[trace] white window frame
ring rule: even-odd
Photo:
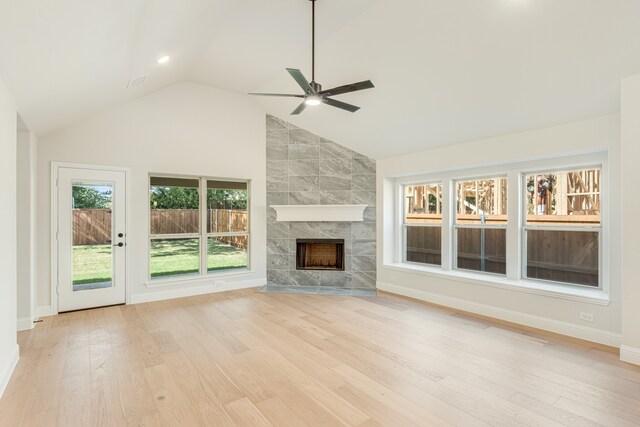
[[[604,164],[598,164],[584,165],[577,168],[573,167],[569,168],[548,168],[526,171],[520,173],[520,182],[521,190],[525,195],[526,179],[527,176],[558,172],[568,172],[595,169],[600,169],[600,181],[601,185],[600,200],[601,212],[599,226],[565,226],[543,225],[531,225],[527,224],[527,197],[522,197],[521,214],[522,225],[521,230],[522,235],[521,238],[522,242],[521,253],[522,254],[521,279],[526,280],[549,283],[565,286],[574,286],[583,287],[589,289],[597,289],[601,290],[603,287],[603,230],[604,218],[603,199],[606,180],[604,174]],[[527,230],[563,231],[576,232],[595,232],[598,236],[598,286],[592,286],[578,283],[562,282],[529,277],[527,275]]]
[[[607,151],[597,151],[561,156],[554,156],[527,161],[505,163],[462,169],[441,170],[432,173],[408,175],[391,179],[395,204],[393,208],[394,228],[394,239],[391,257],[385,259],[384,266],[403,271],[451,278],[477,284],[544,294],[561,296],[582,301],[608,305],[608,295],[610,291],[609,228],[609,183]],[[599,247],[600,255],[600,284],[598,288],[591,286],[526,278],[523,272],[525,264],[523,255],[524,227],[523,209],[527,200],[521,184],[525,174],[542,171],[575,170],[587,169],[599,166],[601,170],[601,218]],[[455,182],[460,181],[480,179],[484,177],[494,178],[507,176],[507,245],[506,276],[495,274],[455,268],[455,249],[454,245],[455,219]],[[431,182],[442,182],[442,266],[408,262],[404,261],[404,186]]]
[[[203,236],[203,241],[201,244],[201,263],[207,276],[233,271],[243,271],[250,270],[251,265],[250,254],[251,236],[250,232],[251,216],[250,210],[251,204],[251,182],[248,180],[226,179],[202,177],[201,182],[201,205],[205,208],[200,210],[201,214],[201,232]],[[208,181],[220,181],[241,182],[247,184],[247,230],[244,232],[227,232],[217,233],[206,230],[208,208],[206,204],[207,200]],[[218,237],[232,237],[234,236],[246,236],[247,240],[247,266],[238,268],[216,270],[208,271],[208,239]]]
[[[506,276],[506,270],[504,274],[475,270],[466,269],[458,267],[458,229],[505,229],[506,238],[505,246],[507,246],[509,231],[508,233],[509,215],[509,197],[508,192],[510,187],[507,174],[497,174],[491,175],[460,179],[452,179],[452,185],[454,190],[451,194],[451,199],[449,202],[452,206],[452,210],[455,214],[452,226],[453,240],[453,246],[452,263],[454,269],[466,272],[471,272],[475,274],[490,275],[501,277]],[[460,182],[499,179],[505,178],[507,187],[507,224],[503,225],[495,224],[458,224],[457,200],[458,194],[456,185]],[[508,248],[505,252],[505,269],[508,264],[509,253]]]
[[[165,282],[169,283],[195,279],[200,279],[217,275],[227,275],[231,272],[245,273],[251,270],[251,235],[250,231],[251,217],[251,180],[213,177],[156,173],[149,173],[147,187],[147,207],[148,211],[147,242],[147,277],[148,283],[152,284]],[[199,233],[169,234],[152,234],[150,229],[151,219],[151,178],[170,178],[198,180],[199,202]],[[238,233],[234,232],[226,233],[209,233],[206,226],[207,222],[207,181],[218,181],[239,182],[247,184],[247,231]],[[179,274],[155,277],[151,277],[151,241],[157,240],[195,239],[199,239],[199,268],[198,273],[188,274]],[[208,241],[209,237],[230,236],[247,236],[247,267],[208,271]]]
[[[442,260],[444,257],[442,252],[443,246],[441,237],[441,264],[421,263],[407,260],[407,233],[408,227],[436,227],[441,229],[441,236],[444,231],[443,226],[443,218],[440,223],[407,223],[405,220],[408,213],[408,207],[404,199],[406,187],[415,186],[419,186],[440,185],[441,189],[441,197],[443,201],[441,204],[441,215],[444,219],[444,201],[443,190],[444,186],[442,181],[432,181],[430,182],[423,182],[402,184],[401,193],[403,198],[402,221],[402,232],[401,230],[402,247],[401,258],[403,263],[428,266],[435,268],[441,268],[442,264]]]

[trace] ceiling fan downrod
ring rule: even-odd
[[[298,69],[290,68],[286,68],[287,71],[303,90],[304,94],[263,93],[250,93],[250,95],[260,96],[277,97],[302,98],[302,103],[290,114],[295,115],[300,114],[309,105],[313,106],[315,105],[324,104],[350,112],[355,112],[361,108],[332,98],[334,96],[372,88],[374,87],[373,83],[369,80],[359,82],[340,86],[325,90],[322,90],[322,86],[315,81],[315,2],[318,0],[310,0],[312,3],[312,78],[310,82],[305,78],[302,72]]]
[[[312,82],[311,80],[312,85],[312,87],[315,82],[315,6],[316,0],[310,0],[312,3]],[[321,89],[319,88],[315,91],[320,91]]]

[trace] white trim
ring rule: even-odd
[[[35,320],[38,320],[43,317],[48,317],[58,313],[54,313],[52,306],[48,305],[49,306],[40,306],[36,308],[35,313]]]
[[[519,219],[521,223],[521,246],[518,252],[521,256],[519,265],[521,269],[520,278],[525,280],[542,281],[547,281],[543,279],[531,278],[527,277],[527,245],[528,231],[592,232],[598,232],[598,288],[608,292],[609,286],[609,275],[603,272],[609,272],[609,250],[603,250],[604,246],[609,247],[608,232],[608,195],[610,191],[608,184],[608,155],[600,161],[576,167],[562,168],[544,168],[520,172],[519,186],[523,196],[520,205],[521,214]],[[598,194],[600,198],[600,222],[598,226],[588,225],[561,226],[550,224],[529,224],[527,211],[528,207],[528,202],[526,194],[526,177],[532,175],[536,177],[540,174],[548,173],[571,172],[589,170],[600,169],[600,186],[601,190]],[[576,286],[589,286],[583,284],[567,282],[563,285]],[[558,284],[564,284],[561,282],[552,282]]]
[[[51,286],[50,290],[51,294],[50,299],[50,306],[52,313],[55,309],[55,314],[57,314],[58,301],[57,289],[58,281],[58,266],[57,227],[58,205],[57,201],[58,189],[58,184],[57,180],[58,174],[58,169],[63,165],[56,162],[51,162],[50,191],[50,204],[51,208],[50,217],[50,251],[51,255],[50,272],[50,278]]]
[[[599,289],[591,289],[565,286],[551,282],[516,280],[515,281],[496,274],[473,272],[465,272],[460,270],[446,271],[433,267],[405,263],[403,264],[386,264],[382,267],[392,270],[421,275],[491,287],[517,292],[521,292],[540,295],[598,305],[608,306],[611,301],[608,294]]]
[[[507,245],[506,274],[496,278],[495,282],[501,282],[500,286],[515,290],[516,287],[547,290],[551,296],[560,295],[587,295],[588,302],[605,300],[608,306],[610,288],[609,249],[612,244],[609,240],[608,201],[608,152],[604,149],[573,156],[567,154],[551,156],[548,160],[534,160],[514,162],[507,162],[481,167],[443,170],[431,173],[396,177],[384,177],[393,183],[395,203],[393,229],[395,235],[393,251],[394,257],[383,256],[384,266],[406,266],[398,261],[405,259],[404,219],[404,196],[403,187],[418,182],[442,182],[443,190],[443,221],[441,267],[439,273],[447,272],[465,274],[463,269],[457,269],[457,228],[506,228]],[[525,272],[524,264],[526,255],[523,250],[525,233],[524,216],[526,199],[523,188],[523,170],[578,170],[595,167],[601,168],[601,224],[599,228],[586,227],[576,227],[570,231],[599,231],[599,288],[594,290],[579,284],[552,282],[522,277]],[[456,196],[455,186],[457,182],[478,179],[483,176],[506,177],[508,195],[507,204],[507,225],[464,225],[456,223]],[[445,219],[445,207],[451,210]],[[432,268],[425,268],[428,273],[436,270]],[[471,279],[469,283],[478,283]],[[487,273],[475,272],[479,275]],[[445,194],[447,187],[449,192]]]
[[[205,179],[199,178],[199,256],[199,276],[204,276],[208,268],[208,236],[205,235],[208,231],[207,226],[208,209],[207,202],[208,193],[207,195],[207,180]],[[149,215],[151,215],[151,209],[149,209]],[[152,195],[149,190],[149,195]]]
[[[136,304],[186,297],[208,294],[213,293],[257,287],[266,285],[266,278],[262,278],[228,283],[222,279],[218,283],[210,278],[208,284],[186,288],[181,288],[152,292],[136,294],[132,295],[132,304]]]
[[[12,354],[0,373],[0,396],[1,398],[6,388],[17,364],[19,360],[19,347],[16,343]]]
[[[506,160],[492,163],[470,165],[461,168],[457,167],[433,170],[427,173],[417,173],[386,177],[394,180],[398,184],[410,184],[414,182],[426,182],[449,179],[450,175],[455,175],[457,180],[472,179],[477,176],[487,176],[493,173],[504,174],[510,171],[535,170],[541,167],[545,169],[558,169],[578,167],[601,163],[608,155],[608,150],[604,148],[568,152],[559,154],[553,153],[542,156],[531,157],[527,159]]]
[[[34,320],[29,317],[24,317],[22,318],[18,318],[17,321],[17,330],[18,332],[32,329],[34,326]]]
[[[58,177],[59,169],[64,168],[95,170],[124,172],[125,185],[125,234],[127,242],[131,241],[129,233],[129,227],[131,215],[131,202],[132,192],[130,176],[131,170],[130,168],[90,164],[81,164],[53,161],[52,160],[51,165],[50,187],[51,191],[50,198],[51,207],[50,216],[50,239],[51,263],[50,267],[51,295],[51,304],[46,312],[43,316],[49,316],[58,314],[58,297],[57,288],[59,280],[58,273],[58,247],[57,243],[58,207]],[[126,249],[125,256],[125,303],[131,303],[131,251]],[[36,319],[40,317],[39,311],[41,307],[36,310]]]
[[[364,220],[363,215],[365,208],[369,205],[359,204],[357,205],[271,205],[270,207],[275,209],[277,214],[277,221],[294,222],[322,222],[326,221],[335,222],[361,222]]]
[[[640,349],[631,347],[624,345],[620,345],[620,360],[630,363],[640,365]]]
[[[377,281],[377,289],[397,294],[464,311],[494,318],[552,332],[614,347],[621,347],[622,335],[608,331],[579,325],[548,318],[523,313],[441,295],[408,288]],[[640,353],[638,353],[639,358],[640,362]]]
[[[149,173],[147,179],[147,198],[149,207],[151,200],[151,180],[155,177],[179,178],[181,179],[198,180],[199,206],[199,233],[171,234],[151,234],[150,229],[152,208],[147,209],[147,281],[144,285],[148,288],[171,285],[176,282],[201,281],[212,276],[208,269],[208,239],[217,237],[234,236],[247,236],[247,264],[244,270],[251,270],[251,222],[253,217],[252,208],[252,179],[243,179],[212,177],[201,175],[182,175]],[[208,232],[207,227],[208,210],[207,201],[207,185],[208,181],[223,181],[243,183],[247,184],[247,211],[248,219],[247,230],[243,232],[226,232],[220,233]],[[153,240],[160,240],[195,239],[199,239],[199,268],[197,274],[177,275],[171,280],[171,276],[155,278],[151,277],[151,244]]]
[[[187,275],[180,275],[160,277],[148,281],[144,284],[146,288],[154,288],[170,286],[174,286],[184,283],[211,282],[222,278],[235,277],[244,277],[252,275],[256,272],[243,268],[237,268],[239,269],[218,270],[215,272],[211,272],[205,275],[199,275],[195,274]]]

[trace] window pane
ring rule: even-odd
[[[208,271],[212,271],[239,268],[246,268],[248,263],[247,260],[247,250],[248,236],[229,236],[208,238]]]
[[[207,233],[214,233],[248,232],[248,187],[246,182],[207,181]]]
[[[502,229],[488,228],[457,228],[457,268],[471,270],[502,274],[506,274],[506,230]]]
[[[113,259],[112,248],[112,205],[113,187],[112,183],[96,184],[83,184],[77,183],[72,186],[73,220],[72,237],[73,241],[72,256],[73,291],[77,291],[111,287]]]
[[[150,270],[152,278],[175,275],[179,275],[198,274],[200,261],[199,252],[199,238],[190,238],[188,239],[155,239],[151,241],[150,250]]]
[[[527,200],[527,223],[542,225],[600,225],[600,190],[601,172],[599,168],[585,170],[556,172],[526,175],[525,181]]]
[[[200,221],[199,212],[199,192],[197,179],[187,179],[152,177],[150,191],[150,231],[151,235],[172,234],[184,234],[199,233],[199,225]]]
[[[405,222],[409,223],[416,222],[425,222],[442,223],[442,188],[441,184],[424,184],[418,185],[405,186]]]
[[[430,227],[408,226],[406,229],[406,261],[413,262],[437,265],[441,265],[441,237],[442,231],[441,227]]]
[[[526,271],[527,277],[531,278],[586,285],[597,287],[599,283],[599,241],[597,232],[585,231],[527,230],[527,264]]]
[[[476,224],[480,223],[497,224],[506,224],[507,220],[507,178],[493,178],[480,180],[460,181],[456,183],[456,193],[457,199],[456,206],[456,219],[458,223],[465,224]]]

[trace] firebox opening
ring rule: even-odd
[[[344,271],[344,239],[296,239],[296,269],[301,270],[333,270]]]

